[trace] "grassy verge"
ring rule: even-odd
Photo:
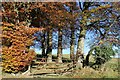
[[[80,70],[73,70],[73,72],[64,74],[65,75],[53,76],[43,76],[43,78],[118,78],[119,74],[118,76],[118,65],[119,67],[118,63],[118,59],[114,58],[112,59],[105,64],[105,66],[103,70],[96,70],[92,68],[88,67],[84,68]],[[3,76],[6,77],[10,77],[15,78],[15,76],[11,76],[11,74],[3,73],[2,77]],[[64,54],[63,57],[65,59],[70,59],[69,54]],[[19,77],[20,78],[24,78],[29,77],[29,78],[32,76],[28,76],[22,75],[24,76],[17,76],[17,79]],[[53,55],[54,58],[58,58],[56,56],[58,55]],[[41,77],[39,75],[36,77]]]

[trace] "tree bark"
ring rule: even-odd
[[[88,53],[85,60],[85,65],[88,66],[89,66],[89,58],[92,54],[93,50],[97,47],[95,47],[91,49]]]
[[[74,44],[75,40],[74,31],[74,26],[72,26],[71,29],[71,35],[70,48],[70,58],[74,63],[74,56],[75,58],[74,51]]]
[[[45,32],[43,32],[42,41],[41,43],[42,45],[41,49],[42,47],[42,56],[45,57],[46,56],[45,51]]]
[[[57,55],[58,61],[56,62],[61,63],[62,63],[62,30],[60,29],[58,29],[58,50]]]
[[[89,66],[89,60],[90,54],[88,53],[86,57],[85,64],[87,66]]]
[[[46,52],[47,56],[47,61],[48,63],[52,62],[52,29],[50,29],[47,33],[47,50]]]
[[[84,53],[84,42],[86,31],[86,29],[82,28],[80,31],[78,42],[77,50],[76,57],[76,62],[80,63],[80,65],[83,66],[84,55],[83,57]],[[83,65],[81,65],[81,64],[82,64]]]

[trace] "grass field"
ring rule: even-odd
[[[24,75],[20,76],[14,76],[10,74],[6,73],[3,73],[2,76],[6,78],[9,78],[7,77],[12,78],[17,78],[15,77],[20,78],[28,78],[26,77],[31,78],[35,77],[50,78],[118,78],[119,74],[118,73],[118,65],[119,67],[118,63],[118,59],[116,58],[114,58],[112,59],[106,63],[104,68],[102,70],[100,69],[101,70],[96,70],[92,68],[88,67],[86,67],[80,70],[81,69],[77,70],[75,69],[71,72],[70,73],[68,72],[62,75],[51,75],[43,76],[39,75],[35,76],[28,76]],[[64,59],[69,59],[69,55],[68,54],[64,54],[66,55],[63,55]],[[37,70],[37,72],[41,72],[43,70]],[[33,67],[32,72],[35,72],[35,70]],[[48,71],[50,70],[46,70],[46,72]],[[56,55],[53,56],[56,57]],[[50,65],[51,67],[53,66],[51,65]],[[67,64],[66,62],[65,64]],[[44,73],[44,70],[43,71]]]
[[[118,64],[118,59],[120,62],[120,59],[118,58],[114,58],[112,59],[106,63],[104,68],[101,72],[101,70],[95,70],[89,67],[85,68],[81,69],[83,70],[78,70],[72,73],[68,74],[64,76],[59,76],[62,77],[75,78],[118,78],[119,74],[118,73],[118,69],[119,65]],[[63,55],[65,58],[69,58],[69,56],[70,55],[67,54]]]
[[[119,75],[118,75],[118,59],[113,59],[111,60],[105,64],[104,70],[95,70],[91,68],[84,68],[84,69],[77,71],[77,73],[73,74],[70,75],[71,77],[78,77],[79,78],[80,77],[80,78],[118,78]],[[68,76],[69,76],[69,75]]]

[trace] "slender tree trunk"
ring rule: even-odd
[[[41,49],[42,47],[42,56],[46,57],[44,56],[46,56],[45,51],[45,32],[43,32],[42,41],[41,43],[42,45]]]
[[[76,62],[78,62],[79,63],[82,68],[83,66],[83,62],[84,58],[83,54],[84,56],[84,42],[86,31],[84,28],[82,29],[81,30],[79,36],[77,49],[76,58]]]
[[[48,54],[49,48],[49,31],[47,31],[47,42],[46,46],[47,44],[46,48],[47,46],[46,54]]]
[[[72,25],[71,30],[71,35],[70,48],[70,59],[74,62],[75,55],[74,54],[74,44],[75,40],[74,31],[74,27]]]
[[[52,62],[52,30],[50,29],[47,33],[47,52],[46,50],[47,57],[47,61],[48,63]]]
[[[87,66],[89,66],[89,60],[90,54],[88,53],[86,57],[85,64]]]
[[[57,55],[58,61],[56,62],[61,63],[62,63],[62,30],[60,28],[58,31],[58,50]]]

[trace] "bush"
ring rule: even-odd
[[[104,64],[106,62],[112,58],[110,57],[115,55],[115,53],[112,48],[111,46],[102,45],[100,46],[95,48],[94,50],[95,54],[94,55],[94,59],[97,61],[95,63],[98,65]]]
[[[115,54],[114,50],[113,50],[111,45],[107,43],[101,45],[97,46],[96,46],[91,49],[86,57],[86,65],[90,64],[89,63],[89,59],[90,55],[92,55],[94,59],[95,62],[92,64],[92,66],[97,65],[98,65],[98,67],[103,64],[110,60],[112,57],[110,57],[115,55]]]

